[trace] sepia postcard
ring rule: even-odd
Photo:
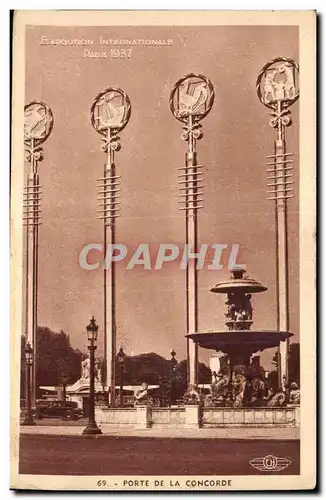
[[[310,490],[316,488],[316,243],[316,11],[15,11],[13,25],[11,222],[11,490],[190,491]]]

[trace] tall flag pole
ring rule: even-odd
[[[24,139],[25,161],[29,163],[30,167],[23,195],[23,224],[26,229],[25,232],[25,329],[26,343],[29,343],[33,351],[33,360],[31,374],[31,397],[32,407],[36,406],[36,380],[37,332],[38,292],[38,254],[39,226],[41,223],[41,188],[38,170],[38,165],[43,159],[43,150],[41,145],[49,136],[53,127],[53,115],[51,110],[48,105],[41,101],[32,101],[24,107]]]
[[[178,80],[172,90],[170,97],[170,109],[175,118],[183,124],[182,139],[188,143],[188,150],[185,156],[185,166],[178,168],[181,172],[179,176],[179,209],[185,212],[186,231],[185,232],[186,246],[188,253],[188,261],[186,269],[186,330],[187,334],[197,333],[198,327],[197,280],[197,264],[194,255],[198,253],[197,234],[197,213],[199,209],[203,208],[202,203],[203,174],[202,167],[197,161],[197,140],[201,139],[203,134],[200,122],[211,110],[214,100],[214,90],[211,81],[201,74],[191,73]],[[192,340],[187,337],[188,379],[188,385],[198,386],[198,345]]]
[[[294,184],[292,171],[294,161],[292,152],[287,152],[285,130],[292,122],[289,107],[299,99],[299,66],[294,60],[283,57],[278,57],[266,64],[259,73],[256,85],[258,97],[262,103],[271,110],[270,126],[276,130],[276,136],[273,154],[267,157],[268,186],[269,200],[275,201],[276,253],[277,314],[277,329],[288,333],[289,327],[288,249],[288,223],[287,219],[288,199],[293,198]],[[285,389],[288,384],[288,368],[289,340],[281,341],[278,353],[278,379],[279,387]]]
[[[103,136],[101,150],[107,154],[107,160],[104,166],[103,177],[98,179],[99,218],[104,221],[104,246],[107,256],[109,248],[113,254],[114,249],[116,232],[115,219],[121,215],[119,198],[120,188],[120,176],[116,174],[115,157],[115,152],[121,149],[120,139],[118,135],[128,123],[131,113],[131,106],[129,96],[120,88],[109,87],[97,95],[91,107],[91,122],[95,130]],[[116,350],[116,293],[115,262],[111,259],[110,263],[104,266],[103,282],[104,314],[104,384],[109,396],[108,402],[111,407],[115,407],[115,372]]]

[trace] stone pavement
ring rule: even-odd
[[[300,439],[300,428],[296,427],[276,428],[253,428],[201,428],[197,429],[173,428],[158,428],[140,429],[102,425],[101,428],[104,436],[120,436],[158,438],[170,438],[211,439],[258,440],[296,440]],[[44,425],[40,426],[20,426],[20,433],[23,434],[52,436],[79,436],[82,434],[84,427],[75,425],[64,426],[64,425],[49,426]],[[96,437],[101,438],[101,435]]]

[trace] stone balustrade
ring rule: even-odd
[[[109,425],[115,427],[136,427],[138,414],[136,408],[116,408],[112,409],[103,407],[99,407],[95,406],[95,419],[97,424],[104,425],[102,424]]]
[[[298,427],[300,422],[299,415],[299,407],[263,407],[259,408],[203,408],[201,424],[202,427]]]
[[[186,411],[184,407],[180,408],[152,408],[152,418],[151,425],[152,427],[156,426],[165,427],[177,427],[181,426],[181,427],[185,425],[186,417]]]
[[[96,407],[95,412],[96,422],[102,426],[125,427],[143,429],[154,427],[170,428],[175,427],[190,428],[209,427],[213,428],[224,427],[300,427],[300,406],[274,407],[246,408],[230,408],[202,407],[199,405],[189,405],[189,406],[170,408],[152,408],[149,406],[140,406],[133,408],[110,408]]]

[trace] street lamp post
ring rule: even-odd
[[[125,354],[122,347],[120,347],[120,349],[118,353],[118,360],[120,367],[120,407],[123,407],[123,386],[124,368],[124,364]]]
[[[25,418],[22,424],[26,426],[36,425],[34,419],[33,421],[32,406],[31,381],[31,370],[33,363],[33,350],[29,342],[28,342],[25,348],[25,355],[26,377],[26,411]]]
[[[62,387],[63,389],[62,398],[65,403],[67,397],[66,394],[66,387],[68,383],[69,377],[68,379],[68,375],[64,374],[62,377]]]
[[[88,339],[88,347],[90,354],[90,402],[89,417],[89,421],[86,427],[83,432],[84,435],[93,435],[102,434],[102,431],[98,427],[95,420],[95,351],[97,347],[96,345],[98,330],[98,326],[95,321],[94,317],[92,317],[88,326],[86,327]]]
[[[178,363],[176,359],[175,360],[176,353],[173,348],[170,354],[171,354],[171,361],[170,359],[171,367],[171,382],[170,401],[170,407],[174,402],[175,404],[175,372],[177,363]]]

